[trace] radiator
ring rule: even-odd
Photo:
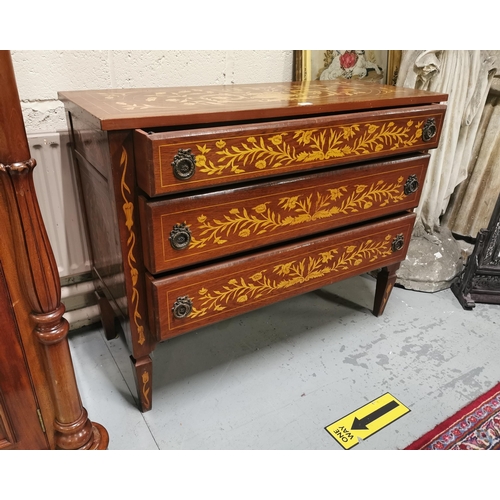
[[[70,324],[70,329],[74,330],[99,321],[99,312],[91,279],[91,264],[78,193],[77,183],[72,165],[69,136],[65,133],[51,133],[47,134],[28,135],[28,139],[31,155],[37,162],[37,166],[34,170],[34,181],[39,205],[56,261],[61,282],[61,291],[62,301],[66,307],[65,317]]]

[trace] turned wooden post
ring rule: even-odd
[[[12,187],[9,194],[10,214],[16,248],[17,271],[32,309],[32,316],[36,324],[34,333],[38,341],[44,346],[45,362],[55,410],[54,424],[56,447],[60,449],[106,449],[109,441],[108,433],[104,427],[90,421],[80,398],[67,338],[69,326],[63,315],[66,310],[61,302],[61,292],[58,270],[38,204],[33,181],[33,169],[36,163],[30,154],[10,51],[2,50],[0,56],[0,175],[7,176]]]

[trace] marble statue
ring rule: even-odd
[[[468,176],[475,141],[487,96],[500,59],[488,51],[470,50],[445,51],[439,50],[403,51],[398,77],[396,85],[405,87],[448,93],[447,111],[443,126],[439,148],[432,151],[427,175],[422,191],[421,201],[416,211],[417,219],[407,258],[398,272],[398,282],[407,288],[424,291],[436,291],[450,286],[453,279],[463,268],[462,252],[448,227],[442,224],[442,217],[445,213],[455,190]]]
[[[456,235],[466,239],[475,239],[481,229],[487,228],[498,196],[500,192],[500,77],[495,77],[492,82],[491,88],[485,104],[471,157],[468,176],[454,192],[442,221]]]

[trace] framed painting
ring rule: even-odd
[[[395,85],[401,58],[401,51],[353,50],[300,50],[294,52],[293,79],[298,81],[311,80],[356,79],[381,83]]]

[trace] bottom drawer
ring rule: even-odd
[[[147,283],[151,325],[159,340],[165,340],[209,324],[297,295],[316,289],[331,283],[357,275],[404,260],[413,228],[415,216],[412,212],[307,240],[211,265],[157,279],[150,275]]]

